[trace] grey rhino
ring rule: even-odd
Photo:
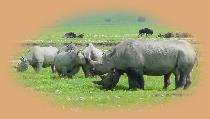
[[[39,73],[40,73],[42,67],[45,68],[51,66],[52,71],[53,73],[55,69],[54,68],[54,59],[57,54],[58,50],[56,47],[51,47],[53,46],[47,47],[33,46],[35,47],[33,47],[29,50],[28,54],[20,59],[20,61],[22,62],[18,63],[17,67],[17,71],[20,72],[25,71],[27,70],[29,65],[31,65],[36,72]]]
[[[83,55],[80,51],[76,51],[72,50],[67,52],[63,51],[56,56],[54,62],[56,71],[57,71],[60,76],[66,76],[70,78],[78,72],[79,72],[80,68],[80,66],[86,64],[86,61]]]
[[[90,59],[94,61],[98,61],[101,60],[102,56],[103,56],[103,52],[95,47],[92,43],[88,43],[85,48],[84,48],[82,52],[84,56],[86,59]],[[90,69],[92,68],[90,64],[86,64],[82,66],[83,70],[83,71],[85,75],[85,77],[91,76],[93,75]]]
[[[184,89],[188,88],[191,83],[191,79],[190,74],[195,63],[197,58],[195,52],[190,43],[186,41],[182,40],[167,40],[159,41],[137,40],[129,40],[122,42],[117,45],[103,55],[102,60],[98,61],[93,61],[88,59],[89,63],[94,67],[94,72],[98,74],[102,74],[109,73],[108,77],[110,76],[114,78],[106,78],[100,82],[95,83],[102,85],[104,88],[109,89],[113,88],[117,83],[122,73],[126,73],[128,77],[129,85],[129,89],[138,89],[136,88],[144,89],[144,80],[143,75],[160,76],[164,75],[164,89],[170,84],[170,76],[172,73],[175,75],[176,89],[184,87]],[[113,73],[113,69],[116,71]]]

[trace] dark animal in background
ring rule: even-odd
[[[148,28],[142,28],[144,29],[140,29],[139,32],[138,39],[141,34],[141,38],[143,34],[146,34],[146,37],[148,35],[152,35],[153,34],[153,30]]]
[[[169,38],[175,37],[176,36],[172,33],[168,32],[169,33],[163,34],[159,33],[158,36],[158,37]]]
[[[68,32],[70,33],[65,33],[64,37],[67,38],[76,38],[78,36],[73,32]]]
[[[189,33],[183,32],[173,33],[169,32],[164,34],[159,33],[158,36],[158,37],[167,38],[174,38],[172,37],[177,38],[187,38],[194,37]]]
[[[84,37],[84,33],[77,35],[78,38],[83,38]]]

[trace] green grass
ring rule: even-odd
[[[139,105],[150,106],[158,104],[163,104],[177,100],[179,98],[183,98],[183,96],[188,95],[192,92],[191,91],[196,83],[198,78],[198,71],[197,67],[193,72],[193,76],[192,77],[193,81],[192,85],[188,91],[178,90],[174,90],[174,77],[172,77],[172,83],[167,90],[163,90],[163,77],[153,76],[145,76],[145,90],[141,90],[133,91],[128,89],[128,83],[127,76],[123,75],[120,79],[119,83],[117,85],[112,91],[108,91],[101,89],[101,87],[96,85],[91,82],[94,80],[100,80],[100,78],[98,77],[89,78],[85,78],[82,70],[71,79],[59,77],[57,74],[52,74],[50,68],[43,69],[41,74],[36,74],[31,67],[25,72],[19,73],[15,72],[15,77],[17,77],[17,81],[24,85],[26,87],[32,89],[40,94],[44,96],[51,97],[49,98],[52,102],[52,103],[61,105],[65,107],[73,106],[78,107],[96,107],[103,108],[112,107],[114,108],[119,107],[123,107],[135,105]]]
[[[112,107],[114,108],[119,107],[125,107],[135,105],[153,106],[154,105],[163,104],[177,100],[187,95],[191,95],[191,90],[195,87],[198,77],[199,71],[197,67],[193,72],[193,76],[192,77],[193,81],[192,85],[189,90],[185,91],[181,90],[174,90],[174,77],[172,77],[172,84],[170,85],[168,90],[162,90],[163,86],[163,77],[152,76],[145,76],[145,90],[140,90],[134,91],[128,90],[128,85],[127,76],[123,75],[120,80],[116,87],[112,91],[108,91],[102,90],[100,86],[95,85],[91,82],[94,80],[100,80],[100,77],[85,78],[83,72],[81,71],[72,78],[74,79],[61,78],[56,74],[52,74],[50,68],[43,69],[41,74],[36,74],[31,67],[25,72],[19,73],[15,71],[12,71],[18,82],[22,84],[27,88],[29,88],[43,96],[49,97],[48,99],[53,103],[60,105],[67,108],[70,106],[81,107],[99,107],[97,108]],[[40,34],[32,39],[29,43],[38,43],[45,46],[52,45],[58,47],[63,47],[63,43],[74,42],[78,43],[97,42],[118,42],[128,38],[137,38],[139,28],[149,27],[154,30],[154,35],[147,38],[145,37],[143,38],[150,40],[156,37],[158,33],[163,33],[170,32],[176,30],[169,27],[162,25],[158,24],[149,18],[145,23],[137,22],[137,16],[133,15],[109,15],[105,14],[107,15],[92,16],[74,19],[75,20],[66,20],[58,23],[46,29]],[[66,39],[61,37],[66,33],[71,31],[78,33],[85,33],[85,38],[81,39]],[[16,58],[21,56],[25,54],[29,48],[28,46],[17,52]],[[109,17],[112,21],[108,23],[103,20]],[[101,46],[97,48],[104,49],[108,49],[111,47],[103,47]],[[82,48],[83,46],[79,47]]]
[[[154,20],[147,18],[149,19],[145,22],[138,22],[137,20],[138,16],[132,15],[117,15],[110,14],[112,15],[106,15],[85,17],[79,18],[72,20],[66,20],[62,22],[58,22],[57,24],[43,30],[41,34],[40,34],[36,37],[32,38],[32,42],[39,43],[55,43],[55,44],[71,42],[85,43],[90,42],[117,42],[130,38],[137,38],[138,34],[138,30],[145,27],[151,28],[155,31],[153,35],[149,37],[144,37],[146,36],[142,37],[146,39],[151,38],[156,38],[158,33],[164,33],[176,31],[173,27],[169,27],[165,25],[161,24],[157,24]],[[79,33],[84,33],[86,36],[82,39],[77,38],[73,39],[69,39],[63,38],[64,33],[71,32],[72,31],[78,34]],[[106,17],[107,18],[111,18],[113,20],[110,22],[105,22]]]

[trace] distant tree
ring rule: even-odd
[[[145,22],[146,20],[146,18],[141,16],[140,15],[137,19],[138,22]]]
[[[109,18],[105,19],[105,22],[111,22],[111,20],[112,19]]]

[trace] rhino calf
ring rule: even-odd
[[[66,76],[70,78],[78,72],[79,72],[80,68],[80,66],[85,64],[86,62],[86,61],[83,55],[80,51],[75,51],[74,50],[66,52],[64,51],[58,54],[55,58],[54,65],[55,63],[55,68],[59,75],[62,76]]]
[[[22,72],[27,70],[29,65],[31,65],[36,72],[39,73],[40,73],[42,67],[45,68],[51,66],[52,72],[56,71],[55,70],[54,65],[54,59],[57,54],[58,50],[56,47],[51,47],[53,46],[47,47],[45,47],[35,46],[31,48],[28,54],[20,59],[21,62],[17,64],[17,70],[18,72]]]

